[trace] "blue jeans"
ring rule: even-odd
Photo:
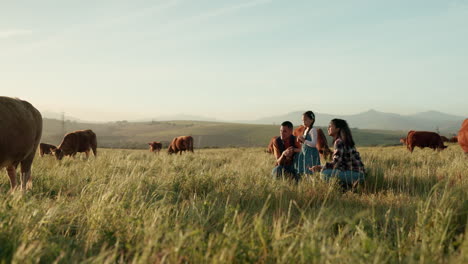
[[[297,182],[299,179],[299,177],[294,168],[294,165],[282,166],[284,165],[279,165],[275,167],[274,167],[272,171],[272,176],[278,178],[287,177],[295,179]]]
[[[332,177],[338,178],[341,184],[344,185],[350,185],[357,181],[362,182],[365,178],[365,174],[360,172],[352,171],[344,171],[338,170],[326,169],[321,171],[321,175],[322,177],[325,181],[329,181]]]

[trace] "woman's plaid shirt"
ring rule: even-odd
[[[337,169],[343,171],[353,171],[365,173],[364,165],[361,160],[359,152],[357,151],[355,147],[350,147],[345,145],[341,139],[337,139],[334,143],[334,147],[333,158],[331,162],[326,163],[323,169]]]

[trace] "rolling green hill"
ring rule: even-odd
[[[183,135],[192,135],[194,138],[194,148],[219,147],[247,147],[252,146],[259,147],[267,145],[271,137],[279,134],[279,125],[264,125],[229,123],[196,121],[172,121],[150,122],[129,122],[123,121],[108,123],[80,123],[73,121],[66,121],[63,129],[61,120],[51,119],[44,119],[44,129],[41,142],[45,142],[57,145],[61,143],[64,133],[84,129],[91,129],[97,134],[99,147],[112,148],[147,148],[147,142],[154,141],[162,141],[166,147],[173,137]],[[381,145],[392,145],[399,144],[399,137],[404,136],[407,132],[399,131],[353,129],[353,135],[357,144],[362,146]],[[331,138],[327,138],[330,146],[332,143]]]

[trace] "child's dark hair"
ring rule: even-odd
[[[303,115],[308,117],[309,119],[313,120],[309,128],[310,129],[312,128],[315,122],[315,114],[311,111],[310,110],[305,112],[304,111]]]
[[[342,119],[332,119],[331,121],[339,131],[337,135],[337,138],[340,138],[345,144],[346,145],[350,147],[354,147],[355,145],[355,143],[352,137],[352,135],[349,127],[346,121]]]

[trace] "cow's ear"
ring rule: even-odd
[[[149,145],[151,145],[151,143],[146,143]]]

